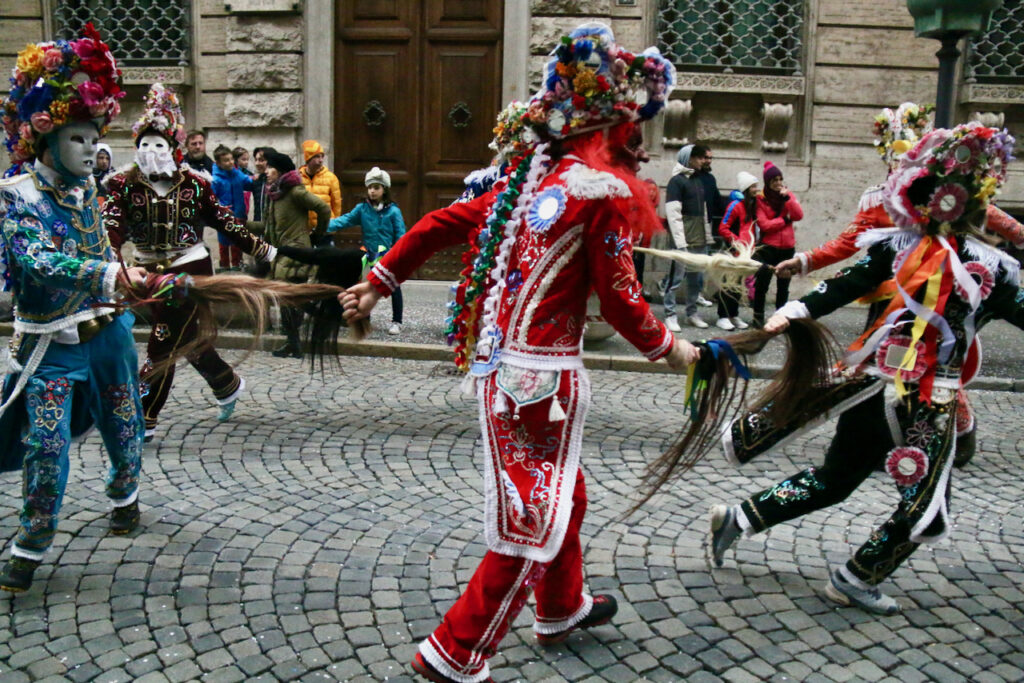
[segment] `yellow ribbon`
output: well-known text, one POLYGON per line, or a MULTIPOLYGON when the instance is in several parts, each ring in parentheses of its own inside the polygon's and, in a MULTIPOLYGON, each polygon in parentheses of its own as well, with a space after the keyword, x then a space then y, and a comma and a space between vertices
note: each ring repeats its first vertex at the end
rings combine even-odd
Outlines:
MULTIPOLYGON (((905 353, 894 378, 894 383, 897 394, 902 399, 908 392, 902 381, 901 375, 903 370, 911 370, 915 367, 918 355, 916 345, 923 335, 928 323, 927 319, 917 316, 912 327, 910 344, 905 353)), ((937 305, 942 281, 944 268, 941 266, 928 277, 924 299, 922 305, 930 311, 934 311, 937 305)))

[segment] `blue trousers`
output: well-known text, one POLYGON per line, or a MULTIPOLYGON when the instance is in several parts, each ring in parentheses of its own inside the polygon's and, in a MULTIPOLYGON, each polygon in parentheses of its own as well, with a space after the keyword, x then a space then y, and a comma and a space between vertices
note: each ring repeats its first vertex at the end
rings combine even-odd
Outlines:
POLYGON ((14 555, 39 560, 52 543, 58 524, 58 517, 69 473, 69 449, 73 438, 96 426, 100 432, 110 460, 106 492, 116 506, 130 504, 137 496, 144 431, 143 417, 138 378, 138 361, 131 330, 134 315, 127 313, 116 318, 87 343, 71 345, 51 343, 39 366, 26 383, 23 399, 27 418, 22 425, 20 445, 23 458, 23 506, 20 516, 20 528, 12 549, 14 555))

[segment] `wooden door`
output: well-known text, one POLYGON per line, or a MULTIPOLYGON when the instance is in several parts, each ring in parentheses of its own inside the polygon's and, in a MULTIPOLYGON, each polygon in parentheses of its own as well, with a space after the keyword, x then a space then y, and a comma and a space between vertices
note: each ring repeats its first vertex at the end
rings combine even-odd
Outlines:
MULTIPOLYGON (((450 204, 461 192, 464 175, 489 163, 493 121, 500 108, 501 46, 503 3, 490 0, 438 0, 426 3, 409 0, 347 0, 338 3, 336 90, 335 171, 341 179, 344 209, 349 210, 366 195, 362 178, 372 166, 379 166, 391 175, 393 195, 409 227, 425 213, 450 204)), ((426 279, 453 279, 461 269, 460 249, 450 249, 435 256, 415 276, 426 279)), ((342 243, 358 244, 359 229, 353 228, 341 237, 342 243)))

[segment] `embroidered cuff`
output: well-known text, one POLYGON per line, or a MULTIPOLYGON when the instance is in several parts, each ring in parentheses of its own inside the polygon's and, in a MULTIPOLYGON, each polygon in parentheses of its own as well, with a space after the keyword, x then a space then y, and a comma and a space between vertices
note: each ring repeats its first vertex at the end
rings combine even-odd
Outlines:
POLYGON ((399 287, 399 283, 392 272, 386 268, 381 263, 377 263, 371 270, 368 276, 368 279, 374 287, 380 291, 382 295, 388 296, 395 291, 399 287))
POLYGON ((103 298, 110 299, 114 296, 117 282, 117 277, 120 267, 118 263, 111 263, 106 265, 102 278, 102 294, 103 298))
POLYGON ((774 313, 782 315, 790 319, 807 318, 811 317, 809 310, 803 302, 798 300, 791 300, 774 313))
POLYGON ((654 361, 660 360, 670 352, 675 342, 675 338, 672 332, 666 327, 662 325, 664 332, 661 343, 653 350, 644 354, 649 360, 654 361))
POLYGON ((807 276, 810 269, 810 256, 808 252, 801 252, 796 255, 800 262, 800 272, 801 276, 807 276))

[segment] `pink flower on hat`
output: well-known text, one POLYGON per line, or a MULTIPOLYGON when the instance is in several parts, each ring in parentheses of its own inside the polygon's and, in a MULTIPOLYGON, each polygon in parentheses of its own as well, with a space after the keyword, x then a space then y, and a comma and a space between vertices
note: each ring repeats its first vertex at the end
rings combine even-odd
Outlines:
POLYGON ((32 128, 37 132, 42 135, 48 134, 53 130, 54 126, 53 122, 49 114, 45 112, 36 112, 31 115, 30 119, 32 128))
POLYGON ((85 106, 91 108, 101 104, 105 95, 103 87, 99 84, 93 81, 89 80, 78 85, 78 92, 85 106))
POLYGON ((63 53, 58 48, 51 48, 44 51, 43 62, 44 69, 48 71, 55 71, 63 64, 63 53))

